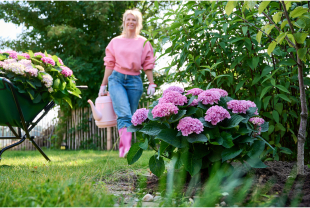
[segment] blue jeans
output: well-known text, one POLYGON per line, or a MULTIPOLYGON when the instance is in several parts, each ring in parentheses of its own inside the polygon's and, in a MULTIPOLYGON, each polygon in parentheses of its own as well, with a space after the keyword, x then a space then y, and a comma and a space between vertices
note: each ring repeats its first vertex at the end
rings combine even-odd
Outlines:
POLYGON ((138 109, 139 101, 142 95, 143 90, 143 86, 142 81, 140 75, 128 75, 120 73, 114 70, 108 79, 108 83, 109 91, 113 106, 115 112, 117 116, 117 123, 118 129, 132 125, 131 120, 133 113, 138 109))

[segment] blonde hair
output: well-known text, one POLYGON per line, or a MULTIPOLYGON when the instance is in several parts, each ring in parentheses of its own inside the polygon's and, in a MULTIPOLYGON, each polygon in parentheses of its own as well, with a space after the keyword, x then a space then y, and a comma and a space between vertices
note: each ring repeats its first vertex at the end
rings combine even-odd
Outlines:
POLYGON ((137 22, 136 29, 136 35, 139 35, 142 28, 143 28, 142 23, 142 16, 141 12, 137 9, 134 9, 130 10, 126 10, 124 14, 123 15, 122 31, 122 35, 125 35, 126 33, 125 22, 128 14, 131 14, 135 16, 137 22))

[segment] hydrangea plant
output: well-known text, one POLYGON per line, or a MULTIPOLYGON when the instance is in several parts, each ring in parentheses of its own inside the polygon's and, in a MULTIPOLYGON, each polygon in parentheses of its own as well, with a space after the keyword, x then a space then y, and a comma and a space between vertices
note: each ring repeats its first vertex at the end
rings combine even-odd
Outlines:
POLYGON ((132 117, 132 126, 128 127, 128 131, 133 132, 141 132, 143 136, 143 140, 132 145, 127 157, 128 164, 132 164, 140 158, 144 150, 150 148, 156 151, 149 161, 149 168, 155 175, 160 176, 165 169, 165 162, 162 158, 175 159, 175 168, 177 169, 183 166, 191 175, 195 175, 202 169, 208 168, 218 161, 229 164, 233 161, 237 161, 255 168, 262 168, 267 166, 261 161, 260 156, 265 149, 267 143, 269 149, 273 150, 274 148, 260 136, 261 132, 267 132, 269 127, 268 123, 259 117, 258 110, 254 102, 247 100, 235 100, 228 96, 228 93, 224 90, 216 88, 205 90, 195 88, 185 91, 181 87, 173 86, 165 90, 162 96, 150 106, 150 109, 143 108, 136 111, 132 117))
POLYGON ((7 78, 16 86, 19 93, 24 93, 28 95, 34 103, 44 102, 48 102, 52 100, 57 104, 61 103, 63 99, 72 107, 70 96, 76 96, 80 98, 81 91, 76 87, 75 82, 77 80, 74 76, 72 70, 64 65, 63 61, 55 55, 50 55, 46 53, 39 52, 33 53, 32 51, 28 51, 28 53, 22 53, 20 54, 15 51, 7 51, 3 52, 0 52, 0 76, 7 78))

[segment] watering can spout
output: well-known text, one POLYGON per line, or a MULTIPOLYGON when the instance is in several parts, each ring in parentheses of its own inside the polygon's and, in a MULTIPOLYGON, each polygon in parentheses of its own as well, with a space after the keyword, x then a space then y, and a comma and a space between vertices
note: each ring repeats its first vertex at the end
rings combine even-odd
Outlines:
POLYGON ((101 120, 102 116, 102 114, 97 110, 95 106, 91 100, 86 101, 90 104, 92 111, 93 116, 96 121, 97 121, 101 120))

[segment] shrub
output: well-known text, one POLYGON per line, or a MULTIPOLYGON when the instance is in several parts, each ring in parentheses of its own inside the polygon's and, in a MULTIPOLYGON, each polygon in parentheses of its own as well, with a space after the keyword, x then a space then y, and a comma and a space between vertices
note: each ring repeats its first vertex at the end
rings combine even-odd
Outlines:
POLYGON ((162 97, 151 105, 149 110, 145 109, 137 109, 132 118, 134 124, 127 129, 131 132, 140 132, 144 135, 142 141, 132 145, 127 157, 128 164, 132 164, 137 161, 145 150, 149 147, 155 151, 155 155, 150 158, 149 163, 150 170, 159 177, 165 169, 165 164, 163 158, 174 159, 176 170, 184 165, 185 169, 193 176, 201 170, 211 167, 213 163, 219 161, 231 164, 232 161, 239 161, 252 167, 257 168, 261 168, 266 167, 259 157, 264 150, 267 143, 270 152, 274 148, 260 136, 261 132, 267 132, 269 127, 268 123, 258 117, 257 107, 254 102, 246 100, 234 100, 230 98, 225 90, 215 88, 206 90, 196 88, 186 91, 173 86, 164 91, 162 97), (177 93, 179 95, 170 96, 177 93))

